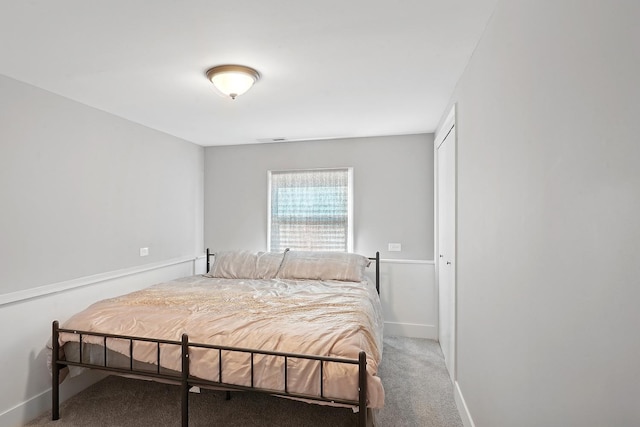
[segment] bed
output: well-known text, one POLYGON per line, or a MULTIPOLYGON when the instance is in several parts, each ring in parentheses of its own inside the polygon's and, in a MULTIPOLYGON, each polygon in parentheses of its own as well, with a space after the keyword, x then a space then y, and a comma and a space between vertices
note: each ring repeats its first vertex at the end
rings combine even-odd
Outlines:
POLYGON ((71 317, 61 328, 56 320, 52 324, 51 361, 53 397, 51 419, 59 419, 59 385, 70 369, 71 375, 83 368, 99 369, 114 374, 174 383, 181 386, 182 426, 188 426, 189 388, 204 387, 233 391, 252 391, 328 405, 353 407, 359 426, 372 425, 372 412, 384 405, 384 390, 377 372, 382 356, 382 319, 379 296, 379 253, 370 258, 355 254, 320 252, 286 251, 280 254, 242 251, 211 253, 207 249, 207 273, 158 284, 132 293, 100 301, 71 317), (375 284, 364 272, 371 262, 375 260, 375 284))

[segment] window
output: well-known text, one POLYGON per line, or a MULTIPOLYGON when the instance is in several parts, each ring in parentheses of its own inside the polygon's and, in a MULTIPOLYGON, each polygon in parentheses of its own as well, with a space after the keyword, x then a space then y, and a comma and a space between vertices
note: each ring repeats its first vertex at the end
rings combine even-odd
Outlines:
POLYGON ((336 251, 353 252, 353 213, 352 168, 295 170, 291 171, 269 171, 269 189, 268 250, 276 252, 281 252, 288 248, 292 250, 324 251, 336 251))

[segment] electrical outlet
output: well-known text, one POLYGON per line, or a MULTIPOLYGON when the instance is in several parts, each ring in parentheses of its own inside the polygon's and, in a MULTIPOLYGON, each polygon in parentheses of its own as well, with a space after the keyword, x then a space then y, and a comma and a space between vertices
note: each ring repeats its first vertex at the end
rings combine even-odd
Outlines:
POLYGON ((149 248, 147 247, 143 248, 140 248, 140 250, 139 252, 141 257, 144 256, 148 256, 149 254, 149 248))
POLYGON ((401 243, 389 243, 388 246, 388 251, 392 252, 393 251, 401 251, 401 243))

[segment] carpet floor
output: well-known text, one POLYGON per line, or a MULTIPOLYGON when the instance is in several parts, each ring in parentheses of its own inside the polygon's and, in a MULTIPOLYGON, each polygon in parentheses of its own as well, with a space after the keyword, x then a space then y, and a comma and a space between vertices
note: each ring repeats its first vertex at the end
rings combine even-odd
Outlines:
MULTIPOLYGON (((454 401, 453 390, 438 343, 432 340, 397 337, 385 337, 383 360, 379 370, 386 394, 385 406, 377 412, 375 419, 376 427, 463 427, 454 401)), ((60 410, 61 420, 51 421, 51 411, 45 412, 26 426, 100 426, 109 427, 180 426, 180 390, 178 386, 124 378, 115 376, 109 376, 63 403, 60 410)), ((204 390, 190 395, 190 426, 218 426, 233 427, 266 426, 289 427, 352 427, 357 425, 357 417, 349 408, 337 408, 317 405, 249 392, 232 392, 232 400, 226 401, 224 392, 204 390)))

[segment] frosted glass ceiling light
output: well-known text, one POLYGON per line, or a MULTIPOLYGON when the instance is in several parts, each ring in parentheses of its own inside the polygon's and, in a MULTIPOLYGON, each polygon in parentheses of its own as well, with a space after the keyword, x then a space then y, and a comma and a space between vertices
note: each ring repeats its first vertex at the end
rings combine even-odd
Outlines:
POLYGON ((209 69, 206 74, 208 78, 219 92, 234 99, 238 96, 243 94, 249 90, 252 86, 260 77, 259 73, 254 69, 245 66, 237 65, 221 65, 209 69))

